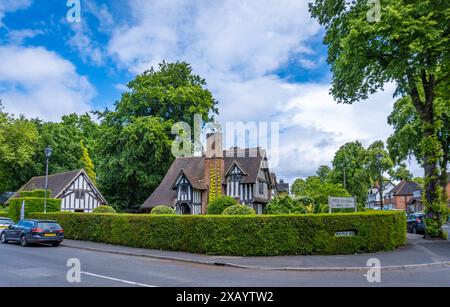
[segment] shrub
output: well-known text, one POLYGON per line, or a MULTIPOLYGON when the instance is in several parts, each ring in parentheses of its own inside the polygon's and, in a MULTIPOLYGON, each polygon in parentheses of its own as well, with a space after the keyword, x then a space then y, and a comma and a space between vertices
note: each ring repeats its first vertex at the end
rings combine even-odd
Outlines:
MULTIPOLYGON (((29 191, 21 191, 19 192, 19 196, 22 198, 45 198, 45 190, 43 189, 35 189, 37 190, 29 191)), ((51 196, 51 191, 49 190, 47 190, 47 198, 50 198, 51 196)))
POLYGON ((307 212, 306 206, 311 205, 312 203, 312 199, 306 197, 298 198, 294 198, 290 196, 285 194, 281 194, 270 201, 266 208, 268 214, 306 214, 307 212))
POLYGON ((61 224, 65 231, 65 236, 69 239, 89 241, 143 248, 158 249, 231 256, 267 256, 284 255, 339 254, 370 253, 394 249, 406 243, 406 218, 403 212, 380 212, 373 212, 341 214, 285 215, 269 216, 265 215, 231 216, 218 216, 142 215, 120 214, 112 215, 61 213, 32 213, 31 217, 55 220, 61 224), (338 237, 335 232, 353 231, 356 235, 348 237, 338 237))
POLYGON ((226 215, 252 215, 256 214, 255 211, 251 208, 245 205, 238 204, 229 207, 223 211, 223 214, 226 215))
POLYGON ((237 202, 233 197, 227 196, 222 196, 216 198, 210 202, 207 208, 207 214, 210 215, 218 215, 222 214, 225 209, 229 207, 237 204, 237 202))
MULTIPOLYGON (((25 217, 28 217, 30 213, 37 212, 44 212, 44 198, 35 198, 28 197, 24 198, 20 198, 12 199, 9 202, 8 212, 8 216, 15 221, 18 221, 20 218, 21 209, 22 205, 22 201, 25 201, 25 217)), ((53 199, 49 198, 47 201, 47 212, 59 212, 61 209, 61 199, 53 199)))
POLYGON ((152 209, 151 214, 158 215, 165 215, 176 214, 175 210, 167 206, 161 205, 163 206, 158 206, 152 209))
POLYGON ((93 211, 95 213, 117 213, 115 209, 113 207, 104 205, 105 206, 100 206, 95 208, 93 211))

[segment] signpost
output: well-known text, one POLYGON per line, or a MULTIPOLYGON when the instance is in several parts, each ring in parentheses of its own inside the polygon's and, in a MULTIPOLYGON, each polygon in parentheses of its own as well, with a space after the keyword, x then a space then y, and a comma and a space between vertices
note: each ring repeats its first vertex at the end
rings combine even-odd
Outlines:
POLYGON ((357 212, 357 208, 356 199, 355 197, 329 197, 329 213, 332 213, 332 209, 354 209, 356 213, 357 212))

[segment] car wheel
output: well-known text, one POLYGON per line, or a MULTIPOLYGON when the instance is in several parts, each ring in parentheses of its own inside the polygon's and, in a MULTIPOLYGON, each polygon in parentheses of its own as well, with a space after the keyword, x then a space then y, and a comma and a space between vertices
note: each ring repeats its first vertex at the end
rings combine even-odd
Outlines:
POLYGON ((26 239, 25 235, 22 235, 20 238, 20 245, 23 247, 27 247, 29 245, 26 239))
POLYGON ((57 247, 60 246, 61 243, 59 242, 55 242, 51 244, 53 247, 57 247))
POLYGON ((415 226, 413 226, 412 231, 413 234, 417 234, 417 230, 415 226))
POLYGON ((4 233, 2 233, 0 238, 1 242, 1 243, 5 244, 9 242, 8 241, 7 242, 6 237, 4 233))

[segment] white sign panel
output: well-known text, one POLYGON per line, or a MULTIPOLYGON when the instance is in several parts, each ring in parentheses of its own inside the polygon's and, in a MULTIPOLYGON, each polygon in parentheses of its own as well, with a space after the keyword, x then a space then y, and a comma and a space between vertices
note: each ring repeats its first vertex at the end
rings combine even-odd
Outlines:
POLYGON ((331 213, 333 208, 334 209, 347 209, 351 208, 356 210, 354 211, 357 211, 357 207, 355 198, 353 197, 329 197, 329 212, 331 213))

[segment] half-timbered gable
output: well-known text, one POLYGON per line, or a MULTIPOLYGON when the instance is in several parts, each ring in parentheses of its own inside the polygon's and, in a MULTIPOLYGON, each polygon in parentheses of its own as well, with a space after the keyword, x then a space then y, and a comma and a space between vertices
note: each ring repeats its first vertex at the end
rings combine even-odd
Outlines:
MULTIPOLYGON (((69 212, 91 212, 99 206, 108 204, 106 200, 87 175, 84 170, 75 170, 75 171, 53 174, 48 176, 48 190, 51 191, 51 197, 58 199, 61 199, 61 210, 69 212)), ((21 191, 31 191, 37 189, 45 189, 45 176, 34 177, 27 182, 13 197, 14 198, 19 197, 21 191)))

